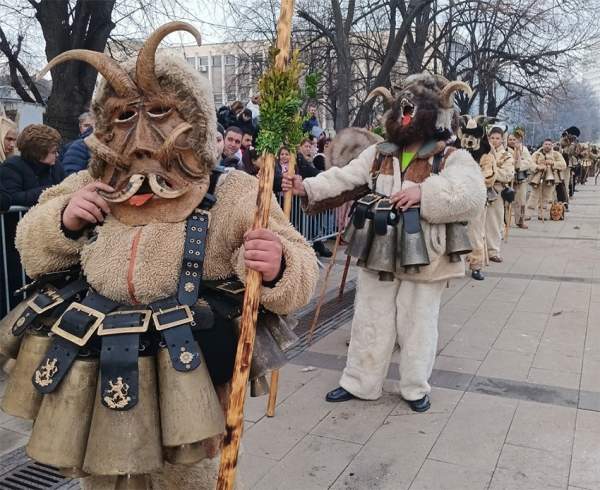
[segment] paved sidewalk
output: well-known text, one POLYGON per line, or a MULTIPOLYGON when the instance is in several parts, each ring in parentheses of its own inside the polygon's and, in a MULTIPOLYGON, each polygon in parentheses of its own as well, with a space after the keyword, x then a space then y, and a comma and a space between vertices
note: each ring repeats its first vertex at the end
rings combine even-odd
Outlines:
MULTIPOLYGON (((354 489, 427 490, 547 490, 600 490, 600 187, 581 186, 565 222, 530 222, 530 230, 512 229, 503 251, 504 263, 489 266, 486 281, 454 280, 445 292, 440 325, 439 354, 433 376, 432 409, 425 414, 413 414, 396 393, 398 364, 390 366, 385 395, 376 402, 352 401, 336 405, 324 402, 325 393, 336 386, 345 361, 351 311, 347 308, 324 314, 325 324, 310 347, 300 351, 281 372, 277 412, 274 418, 264 417, 266 398, 249 399, 246 408, 246 429, 238 478, 241 488, 268 490, 354 489)), ((30 425, 0 414, 0 457, 25 444, 30 425)), ((340 254, 333 272, 328 299, 334 298, 344 259, 340 254)))

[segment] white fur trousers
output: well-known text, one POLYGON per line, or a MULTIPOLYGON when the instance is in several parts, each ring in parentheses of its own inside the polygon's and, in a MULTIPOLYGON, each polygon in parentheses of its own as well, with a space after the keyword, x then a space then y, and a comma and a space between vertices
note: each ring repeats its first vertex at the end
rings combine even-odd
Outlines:
POLYGON ((373 400, 381 396, 383 383, 387 374, 392 354, 397 342, 400 347, 400 393, 405 400, 417 400, 432 391, 428 382, 435 360, 438 335, 438 323, 441 298, 445 282, 420 283, 409 281, 380 282, 376 273, 360 270, 358 280, 358 284, 351 338, 346 365, 340 381, 340 386, 359 398, 373 400))

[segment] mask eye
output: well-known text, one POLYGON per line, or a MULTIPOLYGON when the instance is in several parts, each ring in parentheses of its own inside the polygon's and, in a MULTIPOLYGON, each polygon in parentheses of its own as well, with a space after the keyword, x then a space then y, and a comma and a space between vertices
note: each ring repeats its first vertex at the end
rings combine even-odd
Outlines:
POLYGON ((119 113, 119 114, 116 119, 116 122, 125 122, 129 121, 135 117, 137 113, 134 110, 128 109, 119 113))
POLYGON ((153 106, 155 107, 150 107, 147 111, 148 115, 152 118, 160 118, 166 116, 172 112, 172 108, 167 106, 153 106))

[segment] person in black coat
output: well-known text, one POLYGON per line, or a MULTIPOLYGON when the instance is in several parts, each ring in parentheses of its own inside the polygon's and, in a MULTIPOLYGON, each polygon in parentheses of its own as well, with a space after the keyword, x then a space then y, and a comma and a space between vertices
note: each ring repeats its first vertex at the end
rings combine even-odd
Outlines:
POLYGON ((11 204, 11 200, 9 194, 2 186, 0 181, 0 212, 2 212, 6 211, 10 208, 11 204))
POLYGON ((57 130, 42 124, 32 124, 23 129, 17 140, 17 144, 20 154, 9 157, 0 167, 0 185, 9 193, 12 205, 29 207, 36 204, 41 193, 46 189, 61 182, 64 178, 64 172, 60 164, 55 165, 61 137, 57 130))
POLYGON ((79 138, 71 142, 67 147, 62 158, 60 160, 66 176, 78 172, 87 168, 90 158, 90 150, 85 142, 85 138, 93 133, 95 124, 95 120, 93 114, 89 112, 85 112, 79 116, 79 126, 80 134, 79 138))

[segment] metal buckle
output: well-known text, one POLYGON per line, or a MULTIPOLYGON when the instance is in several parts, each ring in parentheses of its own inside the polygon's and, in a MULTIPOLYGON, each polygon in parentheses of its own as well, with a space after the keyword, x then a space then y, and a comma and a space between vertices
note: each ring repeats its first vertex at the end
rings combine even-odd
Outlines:
POLYGON ((125 334, 143 333, 147 332, 152 314, 150 310, 125 310, 109 313, 106 317, 117 315, 133 314, 138 313, 144 316, 140 325, 126 327, 112 328, 106 329, 102 323, 98 328, 97 335, 102 336, 125 334))
POLYGON ((369 195, 365 196, 357 201, 357 204, 365 205, 370 206, 377 202, 378 201, 382 198, 382 196, 375 194, 367 194, 369 195))
POLYGON ((179 305, 174 307, 166 309, 159 309, 158 313, 153 313, 152 317, 154 321, 154 325, 157 331, 160 331, 186 324, 193 322, 193 315, 191 310, 188 305, 179 305), (186 313, 186 318, 168 323, 162 324, 159 319, 159 316, 176 310, 184 310, 186 313))
POLYGON ((69 306, 55 324, 51 327, 51 332, 63 338, 80 347, 83 347, 89 340, 102 323, 106 315, 98 311, 79 303, 75 302, 69 306), (96 318, 95 322, 92 325, 82 337, 78 337, 64 330, 60 327, 60 323, 64 315, 71 310, 79 311, 96 318))
POLYGON ((47 289, 40 293, 39 293, 28 301, 28 307, 32 309, 38 315, 43 313, 49 310, 62 303, 65 300, 59 296, 57 290, 53 289, 47 289), (45 295, 54 301, 45 307, 41 307, 35 303, 35 299, 41 295, 45 295))
POLYGON ((377 204, 376 209, 375 207, 375 212, 384 211, 391 211, 395 208, 394 207, 389 199, 380 199, 377 204))

